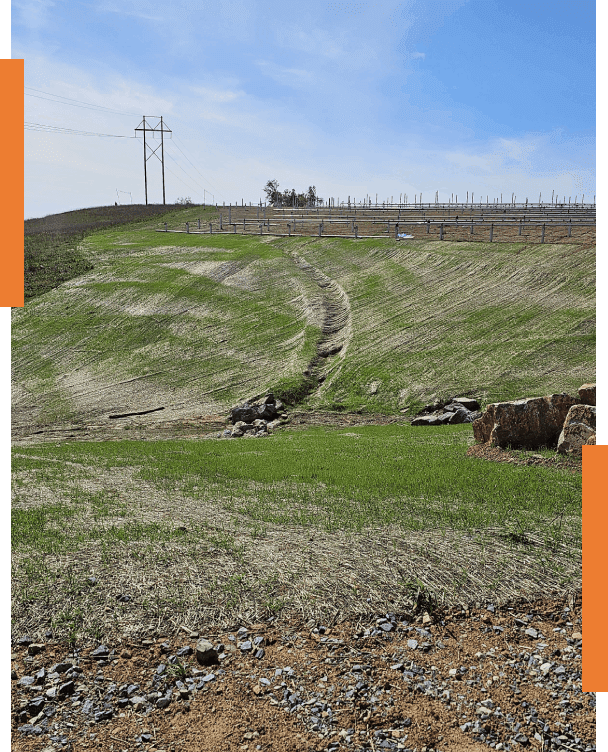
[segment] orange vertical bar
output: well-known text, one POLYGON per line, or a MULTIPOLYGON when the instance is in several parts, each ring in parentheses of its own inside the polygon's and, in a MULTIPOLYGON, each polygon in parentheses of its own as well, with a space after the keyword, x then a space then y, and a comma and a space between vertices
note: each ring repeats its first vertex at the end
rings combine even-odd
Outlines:
POLYGON ((20 59, 0 59, 0 84, 2 92, 2 116, 3 131, 8 148, 4 151, 0 189, 0 201, 3 209, 2 218, 2 266, 0 272, 0 307, 19 307, 24 305, 24 166, 24 61, 20 59))
POLYGON ((582 688, 584 692, 608 692, 608 653, 606 649, 606 626, 608 622, 608 602, 606 588, 608 554, 608 495, 606 479, 608 475, 608 445, 602 445, 582 447, 583 471, 583 585, 582 608, 583 634, 582 669, 582 688))

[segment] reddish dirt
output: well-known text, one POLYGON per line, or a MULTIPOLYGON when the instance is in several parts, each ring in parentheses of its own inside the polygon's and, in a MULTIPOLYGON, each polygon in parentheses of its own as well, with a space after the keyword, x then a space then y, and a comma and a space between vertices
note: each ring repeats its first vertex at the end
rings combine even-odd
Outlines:
POLYGON ((582 473, 582 457, 575 455, 562 455, 556 454, 551 457, 544 457, 533 452, 513 451, 485 443, 472 446, 467 450, 467 456, 476 457, 487 461, 502 462, 525 466, 540 466, 567 469, 576 473, 582 473))
MULTIPOLYGON (((530 674, 525 657, 515 666, 506 663, 516 657, 541 652, 544 660, 567 663, 572 685, 580 686, 580 648, 572 647, 580 637, 581 603, 571 596, 567 599, 508 604, 492 613, 485 609, 463 610, 459 607, 425 617, 420 615, 409 625, 430 630, 433 643, 426 653, 406 646, 413 632, 401 631, 364 637, 364 625, 345 622, 328 628, 323 637, 296 621, 248 626, 250 633, 265 635, 265 655, 260 661, 233 648, 220 663, 225 672, 188 700, 174 699, 168 707, 143 716, 128 708, 123 716, 96 723, 74 708, 67 750, 197 752, 326 750, 331 741, 339 743, 336 749, 367 749, 378 752, 372 732, 381 729, 403 749, 487 752, 488 746, 459 728, 466 720, 475 721, 478 700, 491 698, 505 715, 511 714, 532 742, 530 749, 552 749, 547 739, 540 744, 531 737, 547 723, 555 735, 567 720, 573 740, 561 748, 581 750, 595 742, 595 710, 592 696, 573 689, 570 706, 565 710, 539 675, 530 674), (308 730, 302 721, 270 700, 269 693, 282 697, 273 685, 284 679, 289 690, 299 692, 303 699, 336 687, 332 703, 335 721, 331 735, 323 737, 308 730), (440 695, 445 681, 454 701, 460 696, 474 702, 459 709, 414 690, 416 681, 405 681, 395 662, 426 668, 428 677, 433 666, 440 695), (344 700, 345 686, 357 682, 352 673, 354 663, 370 667, 365 677, 379 699, 368 703, 365 699, 344 700), (515 622, 517 615, 533 615, 529 624, 540 633, 544 649, 515 622), (275 669, 291 666, 293 678, 273 676, 275 669), (540 726, 528 724, 530 705, 538 711, 540 726), (469 674, 451 676, 451 667, 470 666, 469 674), (348 746, 343 737, 345 729, 354 729, 353 742, 348 746), (152 741, 137 744, 136 736, 150 732, 152 741), (465 679, 479 675, 483 680, 471 687, 465 679), (261 676, 274 678, 269 687, 258 681, 261 676), (404 729, 405 718, 412 722, 404 729), (552 657, 558 649, 562 657, 552 657), (563 612, 569 602, 571 611, 563 612)), ((141 683, 142 695, 158 664, 165 659, 159 644, 168 638, 172 647, 197 644, 195 636, 177 635, 152 638, 149 645, 126 641, 113 646, 118 657, 102 668, 104 679, 97 686, 105 690, 109 683, 141 683)), ((12 682, 13 748, 17 752, 39 752, 53 746, 45 737, 24 737, 16 730, 20 723, 15 714, 24 697, 40 694, 41 686, 30 692, 12 682)), ((14 646, 13 667, 19 677, 57 662, 69 653, 59 645, 48 643, 44 651, 24 664, 28 649, 14 646)), ((98 668, 88 656, 90 648, 81 651, 82 673, 77 682, 92 685, 98 668)), ((502 720, 490 717, 487 722, 505 744, 510 734, 502 720)), ((228 634, 208 628, 200 636, 230 645, 228 634)))

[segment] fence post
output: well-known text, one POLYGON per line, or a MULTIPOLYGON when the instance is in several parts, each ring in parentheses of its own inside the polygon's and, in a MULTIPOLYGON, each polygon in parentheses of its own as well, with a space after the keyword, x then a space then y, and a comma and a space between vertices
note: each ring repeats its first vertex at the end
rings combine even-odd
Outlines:
POLYGON ((474 224, 472 219, 471 224, 470 234, 473 235, 474 233, 474 224))
POLYGON ((444 240, 443 239, 444 226, 443 223, 441 223, 440 228, 440 240, 444 240))
POLYGON ((520 219, 518 233, 519 236, 521 236, 522 232, 522 221, 520 217, 520 219))
POLYGON ((399 225, 397 222, 395 225, 395 239, 398 239, 399 231, 399 225))
POLYGON ((229 206, 229 224, 231 224, 231 206, 229 206))
POLYGON ((288 234, 290 237, 291 233, 291 224, 288 223, 287 226, 288 230, 288 234))
POLYGON ((167 232, 167 223, 165 222, 164 224, 165 232, 167 232))
POLYGON ((200 231, 201 227, 201 221, 199 217, 198 222, 198 228, 200 231))
POLYGON ((355 234, 355 238, 358 238, 358 226, 355 226, 354 228, 355 234))
POLYGON ((490 242, 494 241, 493 240, 493 223, 491 223, 490 230, 490 242))
POLYGON ((427 234, 430 234, 430 220, 427 220, 427 234))
POLYGON ((321 236, 322 232, 322 223, 319 224, 318 235, 321 236))
POLYGON ((262 222, 259 226, 260 228, 260 235, 264 234, 263 233, 263 226, 264 226, 262 222))
POLYGON ((572 222, 571 218, 569 221, 568 228, 568 237, 571 237, 572 222))
POLYGON ((541 243, 544 243, 545 233, 545 224, 544 222, 542 226, 541 243))
POLYGON ((221 230, 223 230, 223 217, 221 213, 219 216, 220 231, 221 230))
POLYGON ((212 224, 213 223, 209 222, 209 231, 211 235, 212 233, 212 224))
POLYGON ((233 224, 234 228, 234 233, 238 232, 237 231, 237 226, 236 222, 233 224))
POLYGON ((188 233, 190 232, 189 227, 189 222, 186 222, 186 232, 188 233))

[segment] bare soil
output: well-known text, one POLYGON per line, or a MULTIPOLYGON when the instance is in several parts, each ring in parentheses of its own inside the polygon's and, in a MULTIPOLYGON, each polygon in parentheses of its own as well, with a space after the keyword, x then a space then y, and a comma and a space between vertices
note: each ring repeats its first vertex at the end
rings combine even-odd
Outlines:
MULTIPOLYGON (((580 692, 581 601, 575 594, 565 599, 548 598, 531 602, 515 601, 495 610, 453 608, 428 614, 408 615, 392 633, 374 629, 375 624, 345 621, 320 628, 294 620, 246 625, 250 633, 264 636, 265 655, 260 659, 240 651, 233 630, 218 630, 202 624, 200 636, 228 647, 217 665, 198 672, 201 677, 211 670, 216 676, 199 691, 173 698, 168 708, 136 712, 131 706, 100 723, 81 710, 85 696, 99 702, 110 685, 139 684, 139 695, 149 691, 157 666, 168 661, 161 644, 168 640, 171 652, 184 645, 196 646, 198 633, 161 634, 144 642, 126 638, 113 644, 114 658, 98 667, 86 647, 75 654, 59 644, 47 643, 41 653, 32 659, 23 647, 13 647, 12 666, 18 678, 77 654, 80 667, 77 695, 56 704, 54 734, 64 734, 66 750, 145 750, 149 752, 214 752, 266 750, 365 750, 396 749, 425 751, 480 752, 489 748, 466 724, 482 718, 487 742, 497 749, 519 749, 513 738, 524 734, 523 748, 539 750, 585 750, 595 743, 595 695, 580 692), (422 627, 429 634, 430 648, 413 648, 407 643, 422 627), (543 661, 566 666, 566 678, 557 681, 554 673, 538 669, 543 661), (331 712, 317 710, 320 730, 312 731, 315 700, 329 705, 331 712), (303 703, 293 712, 286 711, 291 702, 281 702, 285 692, 297 695, 303 703), (494 713, 479 715, 482 700, 491 700, 494 713), (368 690, 346 694, 363 677, 368 690), (538 633, 538 640, 524 631, 531 627, 538 633), (149 741, 137 742, 143 732, 150 735, 149 741)), ((40 694, 40 686, 28 691, 12 680, 13 750, 24 752, 57 749, 44 736, 22 735, 18 713, 29 697, 40 694)))

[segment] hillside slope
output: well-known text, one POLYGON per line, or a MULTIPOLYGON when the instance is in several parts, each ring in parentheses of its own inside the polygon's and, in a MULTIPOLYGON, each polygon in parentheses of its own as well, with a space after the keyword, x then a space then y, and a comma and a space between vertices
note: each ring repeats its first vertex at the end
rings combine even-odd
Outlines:
MULTIPOLYGON (((595 249, 579 245, 472 244, 420 240, 401 243, 388 239, 281 238, 229 235, 167 235, 148 229, 114 228, 85 237, 79 249, 95 268, 26 303, 24 309, 13 309, 13 421, 15 426, 104 421, 112 414, 164 408, 162 419, 221 414, 238 400, 271 390, 315 408, 393 413, 404 409, 411 414, 434 397, 456 393, 474 394, 484 402, 559 391, 573 391, 595 375, 595 249)), ((158 413, 137 420, 156 420, 158 413)))

